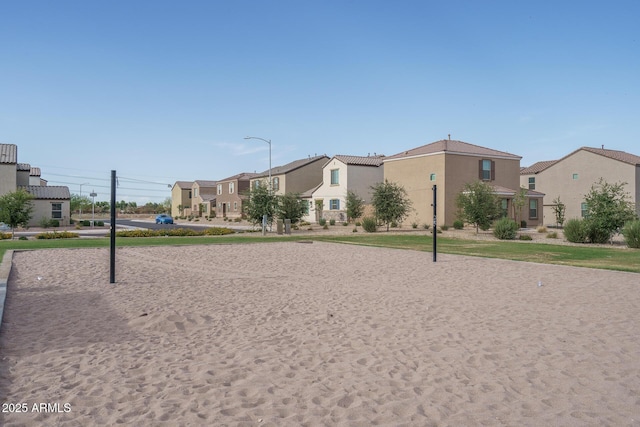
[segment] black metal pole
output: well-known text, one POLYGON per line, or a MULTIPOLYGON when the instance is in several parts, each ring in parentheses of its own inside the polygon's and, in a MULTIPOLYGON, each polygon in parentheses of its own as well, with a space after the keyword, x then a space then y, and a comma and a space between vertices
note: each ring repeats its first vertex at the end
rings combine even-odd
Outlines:
POLYGON ((111 201, 110 212, 111 216, 110 239, 110 282, 111 284, 115 283, 115 258, 116 250, 115 252, 116 244, 116 171, 112 169, 111 174, 111 201))
POLYGON ((437 262, 437 186, 433 184, 432 190, 433 188, 433 205, 432 203, 433 209, 433 262, 437 262))

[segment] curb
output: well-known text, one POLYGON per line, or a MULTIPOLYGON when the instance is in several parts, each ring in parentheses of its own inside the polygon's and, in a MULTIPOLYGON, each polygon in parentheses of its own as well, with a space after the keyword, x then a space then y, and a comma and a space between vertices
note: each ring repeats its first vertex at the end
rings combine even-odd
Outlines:
POLYGON ((0 261, 0 328, 2 324, 4 306, 6 295, 8 278, 11 271, 12 259, 14 250, 7 250, 4 255, 1 263, 0 261))

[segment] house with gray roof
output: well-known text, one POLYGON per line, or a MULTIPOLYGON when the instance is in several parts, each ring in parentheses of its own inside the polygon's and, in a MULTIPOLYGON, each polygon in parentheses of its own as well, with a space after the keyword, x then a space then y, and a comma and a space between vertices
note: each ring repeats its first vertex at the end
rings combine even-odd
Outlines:
POLYGON ((258 185, 268 185, 269 171, 271 175, 271 188, 275 195, 282 195, 286 193, 292 193, 301 194, 310 189, 315 187, 322 182, 323 165, 330 159, 325 155, 316 155, 307 158, 296 160, 281 166, 277 166, 256 175, 250 179, 251 189, 258 185))
POLYGON ((70 203, 71 195, 67 186, 48 186, 46 181, 41 178, 40 168, 35 168, 27 163, 18 163, 18 147, 13 144, 0 144, 0 196, 21 189, 33 195, 32 204, 34 208, 29 226, 38 226, 43 219, 59 221, 60 226, 69 225, 71 217, 70 212, 70 203))
POLYGON ((173 186, 171 192, 171 215, 174 217, 185 216, 189 216, 191 212, 192 194, 192 187, 195 181, 176 181, 173 186))
POLYGON ((216 192, 216 216, 220 216, 224 218, 241 218, 243 211, 243 204, 247 198, 247 193, 250 188, 251 179, 258 174, 243 172, 221 180, 217 181, 216 192))
POLYGON ((556 220, 553 208, 555 204, 554 200, 559 200, 566 206, 565 219, 581 218, 585 215, 586 209, 585 197, 590 191, 592 186, 602 178, 609 183, 625 183, 625 189, 629 195, 629 201, 634 203, 636 214, 640 215, 640 156, 619 150, 605 149, 603 145, 601 148, 581 147, 558 160, 538 162, 520 171, 520 184, 526 188, 545 193, 545 211, 544 224, 555 225, 556 220))

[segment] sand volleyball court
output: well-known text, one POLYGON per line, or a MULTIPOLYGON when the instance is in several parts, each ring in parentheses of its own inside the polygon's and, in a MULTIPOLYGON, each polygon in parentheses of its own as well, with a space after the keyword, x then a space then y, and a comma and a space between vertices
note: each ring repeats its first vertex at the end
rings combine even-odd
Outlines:
POLYGON ((116 284, 110 286, 108 249, 41 250, 14 254, 0 339, 0 426, 85 426, 89 425, 188 426, 543 426, 640 426, 640 274, 444 255, 434 264, 430 253, 325 243, 289 243, 234 245, 118 248, 116 284))

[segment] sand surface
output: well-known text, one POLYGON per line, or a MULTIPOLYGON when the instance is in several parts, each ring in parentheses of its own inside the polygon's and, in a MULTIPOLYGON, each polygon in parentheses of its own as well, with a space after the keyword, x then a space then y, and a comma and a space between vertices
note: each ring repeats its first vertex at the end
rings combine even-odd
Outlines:
POLYGON ((129 248, 117 249, 116 284, 109 284, 109 249, 44 250, 15 253, 0 338, 0 426, 83 426, 94 425, 179 426, 401 426, 640 426, 640 274, 444 255, 433 264, 431 253, 320 243, 289 242, 236 245, 129 248))

